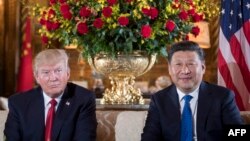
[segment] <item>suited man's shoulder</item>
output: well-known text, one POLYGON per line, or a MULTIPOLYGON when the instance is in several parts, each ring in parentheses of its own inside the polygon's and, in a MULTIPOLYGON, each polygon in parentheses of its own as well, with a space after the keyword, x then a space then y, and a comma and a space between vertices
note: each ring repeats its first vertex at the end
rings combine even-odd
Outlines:
POLYGON ((38 86, 34 88, 23 92, 18 92, 12 95, 7 99, 10 101, 15 101, 17 103, 19 102, 24 103, 24 102, 29 100, 32 99, 38 95, 35 93, 41 93, 41 89, 40 86, 38 86))
POLYGON ((68 81, 67 87, 68 91, 72 94, 73 94, 74 97, 79 97, 79 98, 83 97, 87 98, 85 97, 94 98, 95 98, 95 94, 91 91, 88 89, 76 84, 69 82, 68 81))
POLYGON ((201 83, 201 87, 205 87, 203 86, 212 88, 222 91, 229 91, 231 90, 223 86, 221 86, 217 84, 211 83, 206 81, 202 81, 201 83))
POLYGON ((160 105, 165 105, 167 103, 172 103, 174 101, 178 100, 178 96, 176 88, 177 87, 173 84, 157 92, 151 96, 151 101, 152 101, 159 104, 160 105))
POLYGON ((224 95, 229 95, 227 94, 234 95, 233 91, 225 87, 215 84, 204 81, 204 82, 201 83, 200 88, 201 90, 206 91, 210 93, 223 96, 224 95))
POLYGON ((26 108, 28 108, 30 103, 37 102, 37 100, 41 99, 42 95, 41 89, 40 86, 38 86, 34 88, 27 91, 21 92, 16 93, 12 95, 8 98, 8 108, 10 109, 14 108, 19 110, 20 111, 26 111, 26 108))
POLYGON ((158 98, 165 97, 168 95, 172 95, 176 90, 176 86, 173 84, 169 86, 161 90, 160 90, 154 94, 152 95, 155 97, 160 97, 158 98))

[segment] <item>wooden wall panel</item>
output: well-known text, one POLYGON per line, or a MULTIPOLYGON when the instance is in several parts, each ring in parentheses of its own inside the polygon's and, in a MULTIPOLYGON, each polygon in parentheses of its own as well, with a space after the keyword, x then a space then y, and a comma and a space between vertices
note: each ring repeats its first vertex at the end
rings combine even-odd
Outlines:
POLYGON ((1 31, 4 37, 3 46, 1 46, 1 47, 3 58, 2 68, 3 68, 1 79, 3 83, 2 91, 1 95, 6 97, 14 93, 15 89, 15 82, 16 78, 15 74, 16 68, 16 52, 19 45, 19 1, 13 0, 7 0, 9 1, 4 1, 4 15, 3 22, 4 27, 3 32, 1 31))
POLYGON ((4 59, 5 61, 4 52, 4 31, 5 33, 4 27, 5 25, 4 18, 5 20, 4 16, 5 10, 3 9, 5 9, 4 5, 5 1, 4 0, 0 0, 0 23, 1 21, 0 28, 0 97, 4 92, 4 78, 3 80, 4 74, 4 66, 5 62, 4 59))

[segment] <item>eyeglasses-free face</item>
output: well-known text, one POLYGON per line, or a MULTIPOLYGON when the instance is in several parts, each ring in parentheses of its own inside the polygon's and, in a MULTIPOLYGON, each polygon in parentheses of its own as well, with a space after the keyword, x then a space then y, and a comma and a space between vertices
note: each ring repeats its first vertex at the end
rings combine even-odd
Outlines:
POLYGON ((197 88, 200 84, 202 80, 203 76, 203 75, 205 72, 205 65, 204 61, 200 60, 198 55, 196 52, 192 51, 178 51, 173 54, 171 62, 169 62, 169 73, 173 81, 179 89, 185 93, 191 92, 197 88))
POLYGON ((41 86, 43 90, 48 96, 52 97, 56 97, 61 94, 64 90, 66 86, 70 76, 70 74, 69 70, 67 66, 63 61, 56 62, 58 63, 48 65, 46 64, 42 64, 38 67, 36 76, 35 76, 37 83, 41 86))

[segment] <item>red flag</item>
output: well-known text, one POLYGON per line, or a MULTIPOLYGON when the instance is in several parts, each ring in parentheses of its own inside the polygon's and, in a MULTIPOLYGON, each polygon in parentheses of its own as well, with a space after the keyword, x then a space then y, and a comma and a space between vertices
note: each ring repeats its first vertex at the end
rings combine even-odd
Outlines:
POLYGON ((33 79, 32 62, 32 56, 31 39, 31 20, 27 15, 26 20, 24 26, 24 35, 22 41, 21 59, 20 61, 18 77, 17 86, 17 92, 20 92, 28 90, 32 88, 33 88, 33 79))
POLYGON ((241 111, 250 110, 250 4, 247 0, 245 1, 222 1, 221 21, 220 28, 220 39, 218 55, 218 84, 229 88, 235 92, 236 96, 236 101, 238 106, 241 111))

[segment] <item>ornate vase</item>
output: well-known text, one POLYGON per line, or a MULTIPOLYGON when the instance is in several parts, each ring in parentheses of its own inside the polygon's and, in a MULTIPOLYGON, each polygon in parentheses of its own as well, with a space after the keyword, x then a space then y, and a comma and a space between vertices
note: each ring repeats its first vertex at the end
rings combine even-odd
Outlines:
POLYGON ((145 52, 141 51, 134 51, 133 53, 129 54, 124 54, 118 53, 116 57, 111 57, 104 53, 97 54, 96 56, 88 58, 88 61, 91 67, 96 71, 104 75, 104 76, 108 76, 111 81, 111 85, 112 85, 111 89, 106 89, 101 100, 102 105, 103 104, 144 104, 144 100, 141 93, 140 89, 134 87, 135 80, 135 77, 139 76, 145 73, 152 68, 156 60, 156 54, 153 54, 149 55, 145 52))

